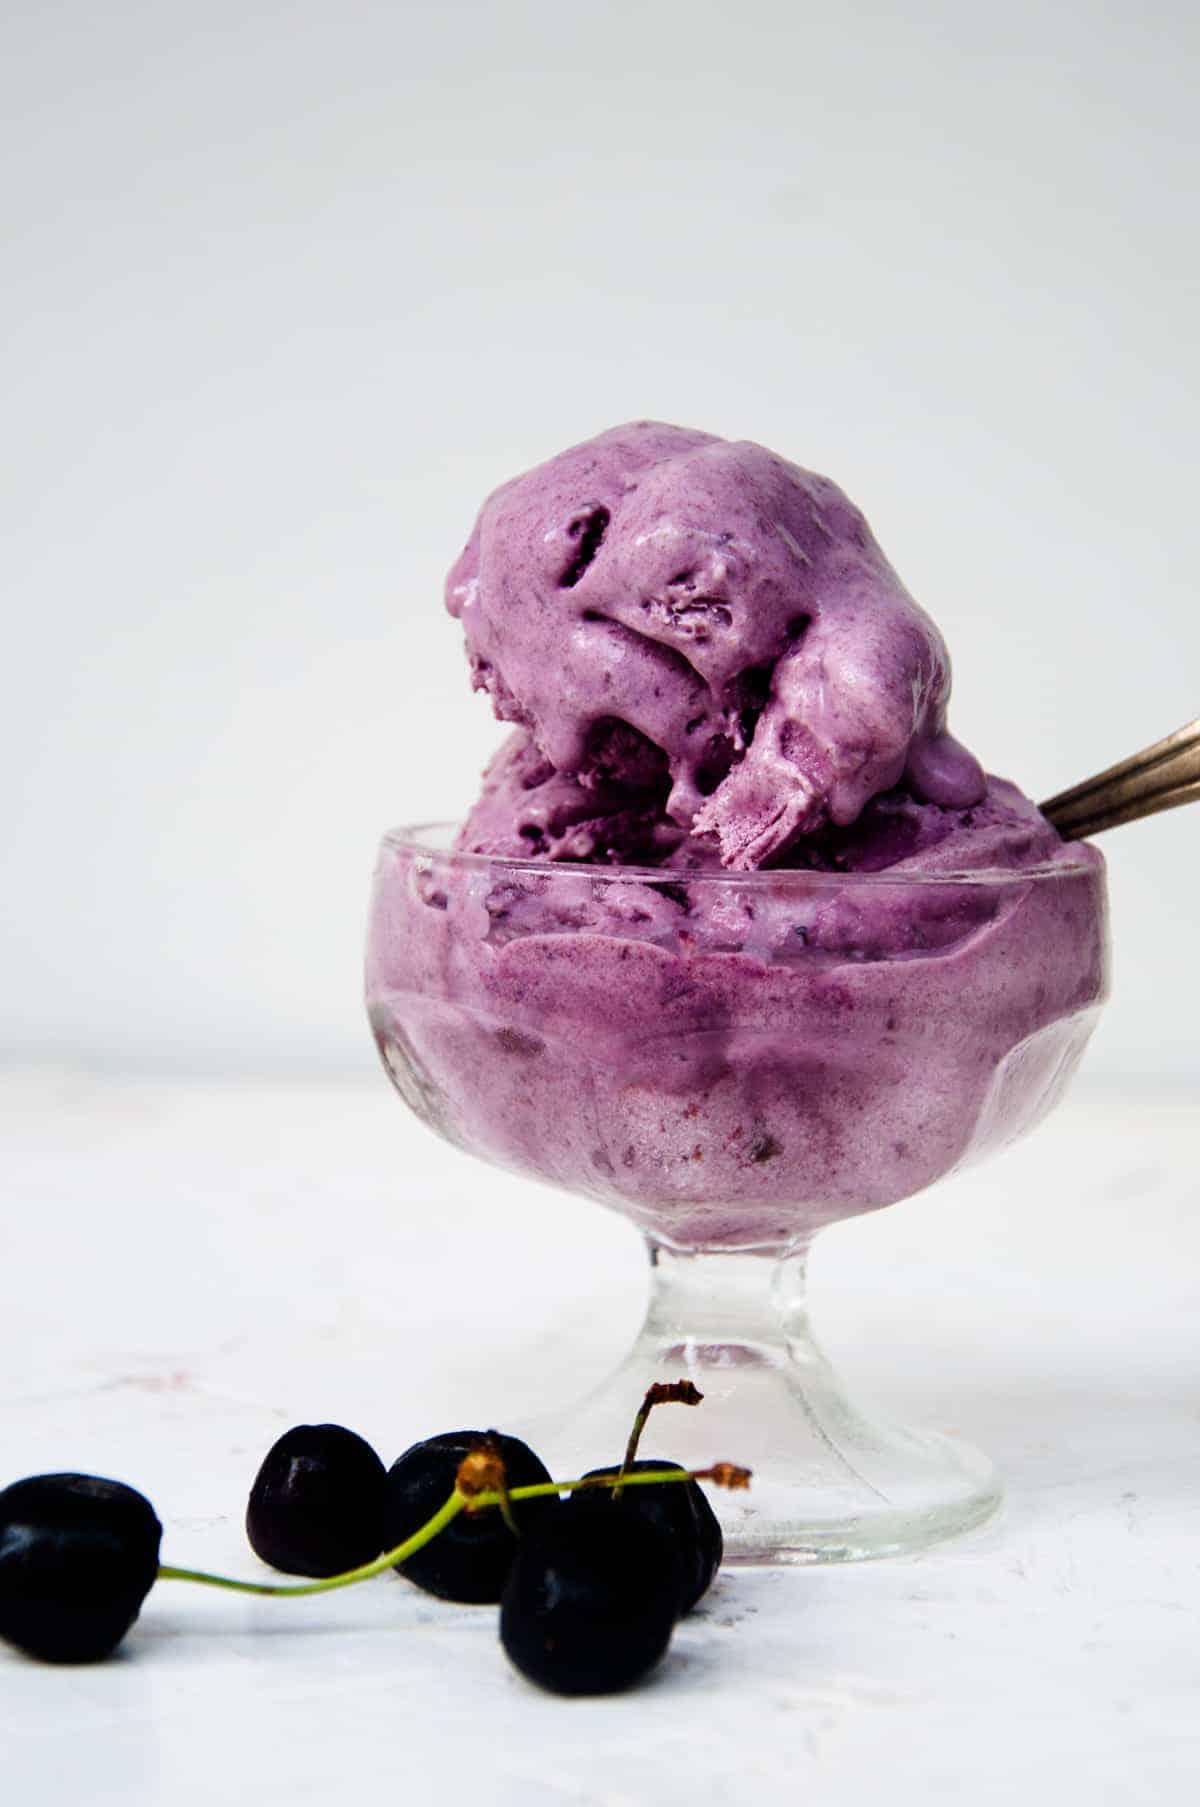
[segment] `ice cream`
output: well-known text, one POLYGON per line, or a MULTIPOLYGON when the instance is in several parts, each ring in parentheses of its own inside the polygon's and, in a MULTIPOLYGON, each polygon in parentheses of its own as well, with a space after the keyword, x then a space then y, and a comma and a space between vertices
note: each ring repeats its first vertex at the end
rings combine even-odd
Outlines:
POLYGON ((938 631, 901 587, 857 511, 834 485, 753 446, 644 422, 615 430, 504 486, 489 499, 447 585, 448 607, 462 619, 475 680, 514 729, 497 754, 454 844, 392 836, 380 856, 371 927, 367 993, 378 1043, 398 1087, 426 1118, 462 1145, 613 1205, 673 1246, 780 1248, 824 1222, 906 1197, 982 1148, 1015 1135, 1048 1106, 1077 1061, 1106 988, 1103 862, 1091 847, 1067 846, 1018 788, 983 771, 946 730, 950 664, 938 631))
MULTIPOLYGON (((664 815, 664 786, 625 787, 603 779, 588 784, 553 769, 524 730, 510 734, 486 770, 481 795, 460 829, 456 844, 466 852, 511 858, 647 866, 697 873, 722 870, 714 838, 687 832, 664 815)), ((997 777, 984 777, 980 798, 969 807, 951 808, 923 801, 901 786, 873 797, 851 824, 828 823, 795 843, 774 865, 812 871, 869 873, 889 869, 950 873, 981 869, 1021 868, 1059 859, 1067 852, 1057 832, 1015 786, 997 777)))
POLYGON ((489 498, 447 583, 447 607, 462 620, 476 685, 488 690, 498 717, 524 725, 549 766, 589 786, 616 781, 636 790, 668 780, 665 814, 682 828, 717 838, 725 865, 759 867, 825 823, 852 823, 871 797, 904 781, 916 796, 944 807, 969 807, 983 796, 982 770, 945 729, 950 666, 940 634, 900 584, 859 512, 832 482, 788 463, 761 447, 644 421, 611 430, 504 486, 489 498))

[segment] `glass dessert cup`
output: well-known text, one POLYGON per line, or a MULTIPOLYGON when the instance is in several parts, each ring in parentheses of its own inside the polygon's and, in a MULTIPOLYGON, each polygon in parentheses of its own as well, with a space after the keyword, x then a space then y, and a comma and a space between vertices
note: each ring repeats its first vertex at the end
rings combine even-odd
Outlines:
POLYGON ((1091 847, 1063 849, 1061 860, 1017 870, 851 874, 782 870, 738 874, 541 863, 451 851, 454 829, 440 826, 385 835, 375 877, 367 952, 367 1008, 387 1074, 416 1115, 461 1149, 619 1210, 643 1232, 651 1256, 651 1302, 633 1351, 603 1386, 540 1434, 560 1473, 614 1458, 649 1383, 690 1377, 706 1397, 699 1412, 677 1412, 645 1449, 689 1464, 729 1458, 754 1468, 751 1491, 714 1496, 731 1562, 845 1561, 917 1549, 986 1520, 1000 1497, 990 1462, 963 1444, 876 1418, 851 1403, 808 1329, 804 1280, 806 1251, 822 1226, 898 1201, 1028 1130, 1052 1108, 1077 1064, 1107 992, 1107 935, 1103 863, 1091 847))

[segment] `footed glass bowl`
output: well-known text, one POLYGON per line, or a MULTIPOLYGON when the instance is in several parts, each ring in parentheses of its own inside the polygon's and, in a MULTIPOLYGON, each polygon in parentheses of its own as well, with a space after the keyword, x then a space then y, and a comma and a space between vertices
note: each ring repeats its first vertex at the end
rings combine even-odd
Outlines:
POLYGON ((1041 867, 961 873, 692 873, 526 861, 453 852, 451 826, 386 834, 375 875, 367 955, 367 1010, 388 1075, 411 1109, 457 1147, 621 1211, 647 1238, 653 1279, 647 1319, 632 1351, 607 1384, 562 1419, 554 1457, 594 1465, 597 1450, 619 1450, 646 1386, 690 1376, 706 1397, 701 1411, 671 1415, 670 1456, 686 1463, 729 1457, 754 1467, 752 1490, 718 1497, 730 1561, 844 1560, 914 1549, 984 1520, 1000 1497, 990 1463, 964 1445, 871 1418, 851 1403, 808 1331, 804 1281, 806 1251, 821 1226, 901 1200, 1035 1125, 1059 1098, 1093 1028, 1107 989, 1106 897, 1101 856, 1080 845, 1041 867))

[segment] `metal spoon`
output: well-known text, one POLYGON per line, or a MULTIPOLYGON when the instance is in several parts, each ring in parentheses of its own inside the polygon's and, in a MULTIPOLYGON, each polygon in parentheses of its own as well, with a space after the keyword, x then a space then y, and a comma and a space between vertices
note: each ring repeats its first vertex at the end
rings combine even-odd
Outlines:
POLYGON ((1054 796, 1039 807, 1065 840, 1082 839, 1145 816, 1200 800, 1200 718, 1152 745, 1078 785, 1054 796))

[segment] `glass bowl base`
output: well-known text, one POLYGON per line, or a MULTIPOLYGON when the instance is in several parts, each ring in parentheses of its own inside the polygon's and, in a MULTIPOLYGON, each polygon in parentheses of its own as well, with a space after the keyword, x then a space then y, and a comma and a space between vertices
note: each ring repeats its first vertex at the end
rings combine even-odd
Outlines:
POLYGON ((990 1461, 972 1448, 940 1434, 902 1428, 853 1404, 808 1330, 803 1303, 803 1256, 780 1260, 745 1254, 682 1255, 654 1248, 654 1283, 648 1318, 629 1356, 603 1384, 574 1407, 551 1418, 528 1419, 520 1430, 563 1476, 619 1460, 637 1407, 652 1383, 690 1379, 704 1396, 698 1408, 666 1403, 651 1414, 638 1453, 701 1468, 725 1460, 753 1470, 747 1491, 705 1487, 723 1530, 727 1564, 805 1564, 862 1560, 920 1550, 983 1523, 999 1505, 1000 1488, 990 1461))

